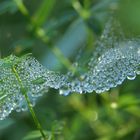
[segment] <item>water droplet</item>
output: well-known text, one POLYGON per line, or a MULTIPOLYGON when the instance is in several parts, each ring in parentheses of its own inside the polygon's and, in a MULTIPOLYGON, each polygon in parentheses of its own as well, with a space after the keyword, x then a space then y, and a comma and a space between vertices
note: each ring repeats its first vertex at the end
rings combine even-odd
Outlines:
POLYGON ((62 95, 66 96, 70 94, 70 90, 68 90, 60 89, 59 92, 60 95, 62 95))
POLYGON ((140 64, 136 69, 136 72, 139 76, 140 74, 140 64))
POLYGON ((134 80, 136 77, 136 73, 132 71, 133 72, 129 72, 127 75, 127 79, 130 80, 134 80))

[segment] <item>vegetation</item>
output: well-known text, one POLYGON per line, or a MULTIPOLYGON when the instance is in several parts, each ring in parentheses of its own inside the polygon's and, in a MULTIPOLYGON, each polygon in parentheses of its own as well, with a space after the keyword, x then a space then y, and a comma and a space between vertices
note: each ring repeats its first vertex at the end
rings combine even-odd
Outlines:
MULTIPOLYGON (((0 89, 0 113, 6 104, 9 108, 5 109, 5 116, 0 115, 0 119, 7 117, 5 119, 0 121, 0 140, 37 140, 41 139, 54 140, 115 140, 140 140, 140 115, 139 111, 140 103, 139 87, 140 79, 139 75, 133 81, 125 80, 122 85, 119 86, 101 94, 96 94, 95 92, 83 94, 77 94, 77 92, 73 92, 67 96, 60 95, 65 88, 59 91, 58 90, 57 84, 62 83, 62 76, 55 72, 59 71, 62 74, 69 72, 68 75, 74 73, 73 79, 81 74, 86 73, 88 70, 87 60, 91 58, 92 54, 95 50, 96 46, 101 42, 108 47, 111 43, 115 43, 112 40, 110 44, 104 39, 111 39, 117 41, 123 38, 119 29, 119 27, 114 25, 113 31, 119 39, 114 37, 112 32, 106 37, 103 36, 99 39, 106 23, 110 17, 115 16, 121 24, 124 34, 128 40, 135 39, 139 41, 140 28, 139 11, 140 2, 137 0, 125 0, 123 1, 117 0, 62 0, 61 1, 53 0, 0 0, 0 54, 2 59, 0 59, 0 89), (47 85, 46 91, 43 90, 43 97, 41 93, 40 88, 46 86, 45 80, 48 78, 52 79, 53 83, 47 85), (40 85, 38 91, 34 93, 31 87, 35 85, 40 85), (17 97, 16 100, 19 108, 16 108, 12 97, 17 97), (13 111, 9 116, 10 110, 24 111, 19 113, 13 111), (31 59, 29 53, 32 53, 33 57, 31 59), (28 105, 29 111, 25 111, 27 108, 26 104, 28 105), (26 88, 29 88, 30 93, 28 93, 26 88), (5 75, 9 77, 5 81, 5 75), (34 108, 33 106, 35 101, 37 102, 34 108), (39 62, 39 63, 33 58, 34 56, 39 62), (45 66, 46 68, 45 75, 44 72, 45 66), (22 94, 18 94, 20 90, 22 94), (51 70, 48 73, 47 69, 51 70), (9 98, 4 98, 8 95, 9 98), (30 76, 34 73, 32 78, 30 76), (50 87, 55 89, 48 89, 50 87)), ((138 43, 132 43, 132 46, 135 45, 139 47, 138 43)), ((126 52, 134 51, 128 48, 126 52)), ((132 66, 134 67, 136 62, 133 61, 132 66)), ((112 31, 111 27, 107 29, 112 31)), ((93 69, 91 65, 89 69, 93 69)), ((132 77, 127 79, 134 79, 132 77)))

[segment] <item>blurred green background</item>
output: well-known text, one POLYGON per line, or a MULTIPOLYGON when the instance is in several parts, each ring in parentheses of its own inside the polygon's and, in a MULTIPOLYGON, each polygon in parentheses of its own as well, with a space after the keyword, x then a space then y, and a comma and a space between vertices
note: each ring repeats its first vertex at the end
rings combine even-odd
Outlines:
MULTIPOLYGON (((71 64, 75 61, 77 54, 81 48, 86 47, 85 52, 87 56, 94 46, 93 45, 100 36, 103 30, 105 23, 112 13, 119 19, 121 23, 126 36, 129 37, 139 37, 140 33, 140 0, 0 0, 0 56, 3 58, 13 53, 19 56, 27 53, 31 53, 46 67, 51 70, 65 72, 69 69, 71 64)), ((52 135, 51 140, 140 140, 140 77, 138 77, 133 81, 126 80, 122 85, 107 92, 99 95, 95 93, 81 95, 74 93, 68 96, 60 96, 57 90, 51 90, 38 100, 35 110, 38 117, 43 127, 48 133, 48 135, 52 135)), ((0 122, 0 140, 24 140, 31 139, 38 140, 40 135, 35 126, 29 112, 22 112, 20 113, 14 112, 5 120, 0 122)), ((82 56, 82 60, 87 58, 82 56)))

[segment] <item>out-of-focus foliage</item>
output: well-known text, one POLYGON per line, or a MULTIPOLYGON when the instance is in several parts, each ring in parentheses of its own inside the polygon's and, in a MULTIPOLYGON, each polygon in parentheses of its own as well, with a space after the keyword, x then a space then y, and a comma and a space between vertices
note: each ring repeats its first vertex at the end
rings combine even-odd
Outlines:
MULTIPOLYGON (((127 36, 139 36, 140 32, 139 26, 140 28, 139 15, 140 11, 139 6, 139 0, 73 0, 39 0, 0 0, 0 56, 3 58, 13 53, 19 56, 30 52, 46 67, 53 70, 59 70, 65 73, 66 69, 71 69, 71 63, 78 59, 78 55, 84 54, 81 61, 86 62, 86 59, 91 52, 95 42, 100 35, 107 19, 114 13, 121 22, 127 36), (80 48, 81 52, 84 47, 84 53, 78 53, 80 48)), ((140 114, 139 110, 140 106, 140 89, 139 85, 140 81, 140 77, 138 77, 132 82, 126 80, 124 84, 118 88, 113 89, 107 93, 105 93, 98 95, 94 93, 82 95, 72 94, 66 97, 59 95, 57 90, 51 90, 40 99, 35 107, 36 113, 42 125, 50 139, 55 140, 115 140, 140 140, 140 114)), ((36 129, 32 120, 28 112, 24 112, 19 114, 13 112, 8 119, 0 122, 0 140, 39 139, 40 135, 36 129)))
POLYGON ((120 21, 121 21, 124 28, 126 32, 129 36, 135 35, 139 36, 140 32, 140 17, 139 19, 140 12, 140 8, 139 10, 140 5, 140 1, 136 0, 122 0, 124 1, 120 1, 120 5, 118 14, 120 21))

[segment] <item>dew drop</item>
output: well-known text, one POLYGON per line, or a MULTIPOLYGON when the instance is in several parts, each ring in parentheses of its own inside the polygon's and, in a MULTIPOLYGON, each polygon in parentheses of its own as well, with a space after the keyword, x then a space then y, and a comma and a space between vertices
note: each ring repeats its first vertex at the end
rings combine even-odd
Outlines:
POLYGON ((136 69, 136 72, 139 76, 140 74, 140 64, 136 69))
POLYGON ((127 79, 130 80, 134 80, 136 77, 136 73, 132 71, 133 72, 129 72, 127 75, 127 79))
POLYGON ((70 94, 70 90, 68 90, 60 89, 59 92, 60 95, 62 95, 66 96, 70 94))

